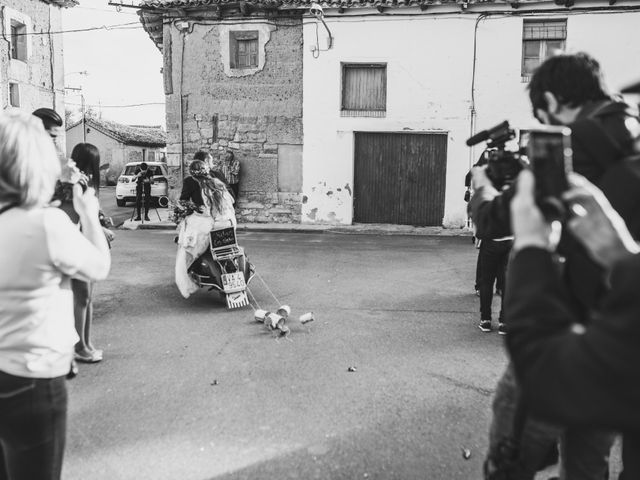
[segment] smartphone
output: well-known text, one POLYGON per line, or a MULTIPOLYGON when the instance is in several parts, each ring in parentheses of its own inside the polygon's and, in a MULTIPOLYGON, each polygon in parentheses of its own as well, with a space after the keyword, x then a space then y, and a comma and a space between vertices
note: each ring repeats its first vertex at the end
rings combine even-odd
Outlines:
POLYGON ((565 211, 561 196, 569 188, 568 181, 568 173, 572 171, 571 129, 564 126, 542 126, 527 130, 527 144, 526 148, 528 161, 535 178, 535 190, 536 202, 547 219, 554 220, 559 220, 564 217, 565 211))

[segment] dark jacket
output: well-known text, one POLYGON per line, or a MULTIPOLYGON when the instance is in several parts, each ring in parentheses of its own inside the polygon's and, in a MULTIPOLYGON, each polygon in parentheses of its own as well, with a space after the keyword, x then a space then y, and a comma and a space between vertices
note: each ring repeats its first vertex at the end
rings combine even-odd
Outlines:
MULTIPOLYGON (((605 298, 599 315, 577 334, 576 325, 584 321, 572 307, 568 291, 559 274, 551 254, 541 249, 529 248, 516 254, 511 263, 508 277, 507 296, 505 300, 506 313, 509 319, 509 333, 506 338, 507 347, 527 401, 527 407, 534 415, 569 426, 600 427, 624 432, 626 451, 631 445, 640 446, 640 296, 637 289, 640 284, 640 254, 616 264, 610 277, 612 289, 605 298)), ((623 457, 626 478, 640 478, 640 451, 632 451, 623 457)))
MULTIPOLYGON (((627 224, 635 238, 640 239, 640 208, 635 208, 640 202, 640 162, 621 161, 633 153, 634 132, 628 129, 626 122, 637 118, 637 110, 622 102, 604 101, 585 105, 572 125, 573 170, 583 175, 600 187, 627 224)), ((575 303, 587 310, 599 308, 598 303, 605 291, 599 267, 594 264, 576 239, 567 234, 563 234, 558 251, 567 257, 566 266, 566 277, 575 303)), ((478 238, 497 238, 511 234, 509 204, 515 193, 515 187, 511 186, 501 192, 489 187, 479 189, 469 202, 469 207, 478 238)))
POLYGON ((195 178, 189 176, 184 179, 181 194, 179 200, 192 201, 198 206, 204 206, 204 202, 203 199, 200 185, 195 178))

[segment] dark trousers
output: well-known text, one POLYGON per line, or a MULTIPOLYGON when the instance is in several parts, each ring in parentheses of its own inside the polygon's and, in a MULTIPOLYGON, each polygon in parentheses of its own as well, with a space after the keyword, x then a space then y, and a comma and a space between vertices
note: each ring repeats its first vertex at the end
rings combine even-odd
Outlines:
POLYGON ((60 480, 61 474, 66 434, 67 408, 67 393, 65 376, 51 379, 35 379, 14 376, 0 371, 0 480, 60 480))
MULTIPOLYGON (((480 291, 480 285, 481 267, 480 260, 481 258, 479 252, 478 255, 476 264, 476 268, 474 289, 480 291)), ((496 281, 496 289, 503 293, 506 278, 505 277, 505 272, 499 271, 496 281)))
MULTIPOLYGON (((479 257, 480 277, 480 311, 482 320, 491 320, 492 313, 491 309, 493 297, 493 287, 497 279, 505 275, 509 254, 512 244, 511 240, 500 241, 490 240, 482 240, 480 247, 479 257)), ((504 291, 501 297, 501 304, 499 321, 504 321, 502 304, 503 306, 504 291)))
POLYGON ((136 185, 136 202, 137 216, 140 217, 141 213, 142 197, 144 193, 144 203, 145 215, 148 215, 150 205, 151 191, 151 183, 144 183, 136 185))
POLYGON ((239 182, 237 183, 228 184, 231 189, 233 193, 234 199, 235 200, 237 201, 239 193, 239 182))

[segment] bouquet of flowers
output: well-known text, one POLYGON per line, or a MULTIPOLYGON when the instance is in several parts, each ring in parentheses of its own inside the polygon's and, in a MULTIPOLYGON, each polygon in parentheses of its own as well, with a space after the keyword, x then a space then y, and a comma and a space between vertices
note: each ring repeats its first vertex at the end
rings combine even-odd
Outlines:
POLYGON ((173 221, 174 223, 178 224, 188 216, 195 212, 202 213, 201 207, 200 207, 190 200, 187 201, 183 200, 179 200, 173 204, 173 213, 169 216, 169 220, 173 221))

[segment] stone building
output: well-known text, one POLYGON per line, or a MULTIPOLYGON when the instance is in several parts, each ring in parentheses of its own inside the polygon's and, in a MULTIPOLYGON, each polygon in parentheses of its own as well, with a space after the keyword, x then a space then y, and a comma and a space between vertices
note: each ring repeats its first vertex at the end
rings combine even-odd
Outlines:
POLYGON ((114 185, 128 162, 144 161, 151 162, 166 161, 166 132, 159 126, 147 126, 127 125, 99 118, 87 117, 84 121, 78 120, 66 126, 66 151, 70 155, 75 145, 82 142, 90 143, 99 148, 102 166, 108 164, 108 168, 104 168, 101 172, 103 185, 114 185))
POLYGON ((242 162, 240 213, 247 221, 345 224, 358 223, 382 223, 461 227, 465 224, 464 177, 483 146, 470 149, 465 144, 466 138, 507 118, 515 128, 534 124, 526 88, 535 66, 556 50, 585 51, 599 59, 614 90, 640 76, 629 61, 640 54, 640 4, 631 0, 358 0, 256 0, 229 2, 222 0, 144 0, 139 11, 145 29, 164 55, 164 72, 167 97, 168 158, 177 171, 196 149, 233 149, 242 162))
POLYGON ((300 222, 302 177, 302 15, 283 15, 276 9, 234 3, 214 8, 207 2, 187 2, 189 10, 184 16, 178 15, 172 5, 186 2, 153 2, 153 6, 142 11, 141 19, 152 39, 163 52, 167 119, 167 162, 174 175, 176 185, 196 151, 204 148, 216 156, 230 148, 241 165, 240 182, 239 217, 246 222, 300 222), (249 18, 242 13, 245 7, 251 8, 253 17, 249 18))
POLYGON ((64 78, 62 36, 50 33, 62 31, 62 18, 61 9, 77 5, 77 0, 2 0, 0 7, 0 26, 3 40, 0 44, 0 103, 3 108, 17 107, 32 111, 40 107, 52 107, 62 115, 64 111, 64 78))

